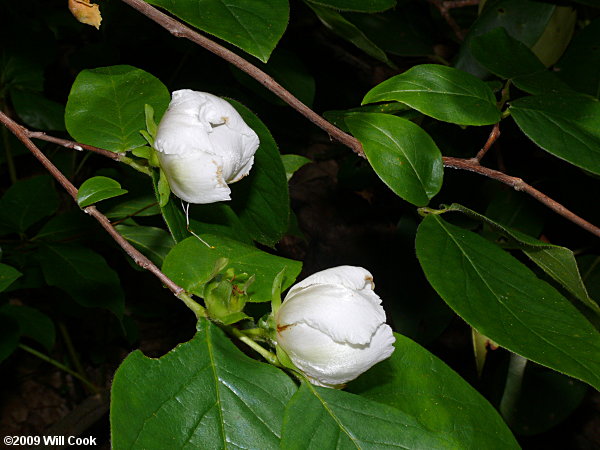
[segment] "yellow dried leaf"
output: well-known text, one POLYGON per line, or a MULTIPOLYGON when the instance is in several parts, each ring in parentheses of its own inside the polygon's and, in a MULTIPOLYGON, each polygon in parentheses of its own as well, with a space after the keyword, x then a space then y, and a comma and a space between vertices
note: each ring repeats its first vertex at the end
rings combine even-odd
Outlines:
POLYGON ((99 29, 102 18, 99 9, 99 5, 90 3, 90 0, 68 0, 68 6, 70 11, 79 22, 86 24, 91 25, 99 29))

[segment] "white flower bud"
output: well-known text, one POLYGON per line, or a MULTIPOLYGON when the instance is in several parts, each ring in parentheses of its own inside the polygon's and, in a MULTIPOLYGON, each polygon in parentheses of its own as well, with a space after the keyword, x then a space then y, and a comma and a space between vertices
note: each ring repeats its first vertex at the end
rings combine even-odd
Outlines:
POLYGON ((187 90, 173 91, 171 102, 158 127, 154 147, 157 151, 160 164, 168 180, 172 192, 183 200, 191 203, 204 204, 231 199, 228 184, 238 181, 249 173, 254 161, 254 155, 259 145, 258 136, 243 120, 237 111, 226 101, 212 94, 187 90))
POLYGON ((385 324, 386 316, 381 304, 381 300, 375 292, 372 275, 361 267, 341 266, 315 273, 291 288, 275 316, 277 327, 277 344, 285 351, 297 368, 306 374, 313 384, 328 387, 339 387, 349 381, 354 379, 377 363, 387 358, 393 353, 395 340, 391 328, 385 324))

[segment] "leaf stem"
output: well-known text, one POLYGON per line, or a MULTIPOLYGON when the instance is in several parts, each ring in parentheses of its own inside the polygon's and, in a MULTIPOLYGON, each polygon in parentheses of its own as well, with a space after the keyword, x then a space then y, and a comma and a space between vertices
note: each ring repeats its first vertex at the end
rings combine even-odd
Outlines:
POLYGON ((271 364, 278 367, 282 367, 276 355, 263 347, 238 329, 233 327, 224 327, 226 331, 234 336, 239 340, 247 345, 258 353, 266 360, 271 364))
POLYGON ((513 425, 516 418, 515 416, 522 385, 523 378, 528 360, 520 355, 513 353, 511 353, 505 388, 501 399, 499 409, 503 417, 509 426, 513 425))
POLYGON ((49 363, 69 374, 80 381, 93 392, 97 393, 101 391, 99 387, 95 385, 83 376, 75 371, 66 366, 50 357, 24 344, 19 344, 20 348, 37 357, 44 361, 49 363))
MULTIPOLYGON (((77 372, 80 374, 81 378, 87 379, 86 373, 76 352, 66 326, 62 322, 58 322, 58 326, 69 355, 75 367, 77 372)), ((94 393, 98 392, 95 389, 94 393)))

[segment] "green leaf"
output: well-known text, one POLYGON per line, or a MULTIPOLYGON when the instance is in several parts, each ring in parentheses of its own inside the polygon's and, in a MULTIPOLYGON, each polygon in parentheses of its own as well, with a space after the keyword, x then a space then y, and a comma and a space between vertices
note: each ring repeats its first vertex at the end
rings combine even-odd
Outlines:
POLYGON ((488 225, 496 232, 508 239, 517 243, 525 254, 546 273, 559 283, 584 304, 596 312, 600 312, 600 306, 589 296, 580 274, 574 253, 570 249, 537 240, 530 236, 505 226, 459 204, 452 204, 445 210, 461 212, 488 225))
POLYGON ((196 205, 190 205, 190 228, 197 234, 202 234, 204 233, 224 236, 247 244, 252 245, 253 241, 246 228, 232 208, 232 207, 224 202, 210 204, 196 205))
POLYGON ((434 42, 434 28, 430 21, 429 17, 422 13, 421 5, 417 5, 412 2, 408 2, 404 5, 400 5, 394 9, 381 14, 347 13, 343 16, 359 29, 377 46, 386 53, 401 56, 428 56, 436 54, 433 48, 434 42))
POLYGON ((425 64, 416 66, 379 84, 369 91, 363 100, 362 104, 384 101, 399 101, 423 113, 436 119, 461 125, 483 125, 494 124, 500 120, 500 112, 497 108, 495 98, 491 89, 482 81, 472 75, 454 68, 431 64, 425 64))
POLYGON ((228 266, 234 269, 236 273, 245 273, 256 276, 255 282, 249 287, 248 293, 252 302, 265 302, 271 300, 272 282, 276 275, 285 267, 285 275, 283 283, 283 289, 288 288, 295 280, 301 269, 301 263, 296 261, 269 254, 251 246, 220 236, 203 234, 199 236, 209 244, 210 248, 195 237, 191 237, 177 244, 166 257, 162 268, 163 272, 179 285, 190 292, 201 295, 203 284, 209 280, 216 262, 220 258, 227 258, 229 262, 228 266))
POLYGON ((286 173, 286 178, 288 182, 295 172, 299 170, 303 166, 312 162, 310 159, 300 155, 290 154, 281 155, 282 162, 286 173))
POLYGON ((165 257, 175 244, 174 240, 170 234, 164 230, 160 228, 145 226, 132 226, 120 224, 115 227, 118 232, 159 267, 161 266, 165 257))
POLYGON ((56 245, 41 246, 37 258, 41 265, 45 280, 51 286, 57 287, 67 292, 75 301, 84 306, 105 308, 113 312, 118 318, 122 317, 124 309, 124 296, 120 286, 120 281, 115 271, 110 268, 103 257, 97 253, 85 247, 72 245, 56 245))
POLYGON ((499 27, 504 27, 509 35, 531 48, 543 34, 557 6, 551 4, 527 0, 502 0, 487 2, 479 18, 472 24, 455 60, 454 66, 458 69, 466 71, 482 78, 488 74, 477 62, 470 51, 471 39, 499 27))
POLYGON ((471 50, 474 56, 481 65, 494 74, 505 79, 510 79, 519 88, 527 92, 535 94, 546 92, 568 92, 572 90, 553 72, 548 71, 544 65, 526 45, 517 40, 510 37, 504 28, 497 28, 489 32, 473 38, 471 42, 471 50))
POLYGON ((10 96, 14 109, 23 122, 31 127, 43 130, 48 130, 65 131, 64 116, 65 107, 61 104, 51 100, 36 92, 26 91, 15 89, 10 89, 10 96))
POLYGON ((404 199, 418 206, 426 205, 432 197, 436 195, 442 185, 443 169, 442 156, 436 145, 429 135, 418 126, 407 120, 389 115, 373 113, 357 113, 347 117, 346 121, 352 132, 361 142, 368 160, 380 178, 398 195, 404 199))
POLYGON ((510 108, 511 114, 520 129, 534 142, 544 150, 562 159, 596 174, 600 174, 600 102, 586 96, 560 95, 540 95, 521 98, 512 102, 510 108))
POLYGON ((116 181, 110 178, 102 176, 96 176, 85 181, 79 188, 77 196, 77 202, 82 208, 110 198, 117 197, 128 192, 120 187, 122 186, 116 181))
POLYGON ((597 98, 600 97, 600 47, 597 42, 600 42, 600 18, 596 18, 575 36, 561 59, 555 66, 557 75, 572 88, 580 92, 591 95, 597 98))
POLYGON ((348 386, 349 391, 371 400, 388 405, 416 418, 426 429, 439 434, 451 448, 489 448, 516 449, 520 448, 506 424, 491 404, 462 378, 442 361, 411 340, 399 334, 395 334, 395 351, 390 358, 376 365, 348 386))
POLYGON ((332 450, 337 449, 382 449, 386 448, 425 449, 439 449, 452 448, 444 437, 430 431, 412 416, 396 409, 343 391, 315 386, 304 382, 287 405, 284 419, 281 443, 281 448, 293 450, 298 449, 332 450))
POLYGON ((150 195, 142 196, 123 201, 110 209, 104 214, 111 219, 118 219, 128 217, 140 217, 151 216, 160 214, 160 208, 154 196, 150 195))
POLYGON ((165 207, 169 200, 171 192, 167 177, 161 167, 159 170, 159 179, 157 185, 157 190, 159 205, 161 208, 165 207))
POLYGON ((570 6, 556 6, 554 12, 545 28, 543 33, 532 47, 532 50, 545 66, 549 67, 557 62, 564 52, 571 40, 577 20, 577 14, 575 10, 570 6))
POLYGON ((0 293, 6 289, 17 279, 22 276, 22 273, 17 270, 11 266, 4 264, 0 263, 0 293))
POLYGON ((323 24, 334 33, 346 40, 350 42, 370 56, 389 65, 391 67, 396 67, 388 58, 385 52, 371 41, 363 32, 339 13, 329 8, 320 6, 311 2, 306 4, 312 9, 323 24))
POLYGON ((0 362, 4 361, 8 357, 14 352, 18 345, 19 339, 19 325, 13 318, 0 313, 0 362))
POLYGON ((19 233, 25 232, 29 227, 45 217, 52 215, 57 209, 59 205, 59 199, 54 187, 53 182, 51 177, 47 175, 42 175, 25 180, 21 180, 11 186, 5 193, 0 200, 0 222, 12 230, 19 233))
POLYGON ((393 8, 396 4, 396 0, 307 0, 311 3, 332 8, 337 10, 363 12, 378 12, 393 8))
POLYGON ((231 185, 232 193, 232 207, 247 230, 252 239, 265 245, 272 246, 279 241, 288 228, 290 210, 288 189, 286 175, 279 151, 275 142, 266 126, 248 109, 236 101, 228 99, 240 114, 248 126, 256 132, 260 140, 260 145, 254 157, 254 164, 248 176, 236 184, 231 185))
POLYGON ((180 345, 159 359, 147 358, 138 350, 129 355, 116 372, 111 390, 111 435, 114 448, 144 449, 149 448, 179 449, 190 448, 242 448, 275 449, 279 447, 284 407, 297 388, 289 377, 274 367, 251 359, 237 349, 218 327, 206 320, 200 319, 197 326, 198 331, 193 339, 180 345))
POLYGON ((326 111, 322 114, 327 120, 343 130, 347 132, 351 132, 345 121, 346 118, 351 115, 357 113, 377 113, 392 114, 410 120, 418 117, 422 117, 421 113, 404 104, 396 102, 392 102, 388 103, 382 103, 370 105, 365 105, 360 107, 343 110, 336 110, 326 111))
POLYGON ((419 226, 416 243, 417 256, 428 280, 444 300, 468 323, 478 331, 504 347, 531 360, 587 382, 596 387, 600 386, 600 334, 572 304, 549 285, 536 277, 534 273, 512 256, 487 240, 474 233, 452 225, 435 215, 428 215, 419 226))
POLYGON ((148 2, 163 8, 190 24, 200 29, 216 36, 238 47, 265 62, 269 59, 269 56, 286 29, 289 18, 289 6, 287 0, 270 0, 266 2, 257 2, 253 0, 234 0, 227 2, 220 0, 152 0, 148 2))
POLYGON ((40 343, 49 353, 53 349, 55 341, 55 327, 53 321, 45 314, 36 309, 30 307, 13 305, 8 304, 0 307, 0 314, 11 318, 19 325, 19 335, 28 337, 40 343))
POLYGON ((117 152, 123 152, 146 144, 138 130, 145 129, 145 104, 151 105, 159 117, 165 112, 171 98, 166 87, 154 76, 142 70, 126 65, 119 65, 81 71, 72 86, 66 106, 65 117, 66 128, 72 137, 79 142, 117 152))

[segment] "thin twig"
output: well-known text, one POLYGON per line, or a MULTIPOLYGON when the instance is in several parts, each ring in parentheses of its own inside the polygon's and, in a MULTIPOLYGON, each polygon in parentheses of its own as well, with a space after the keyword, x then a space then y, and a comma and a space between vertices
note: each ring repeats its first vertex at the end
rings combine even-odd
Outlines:
MULTIPOLYGON (((177 297, 183 301, 198 317, 206 315, 203 307, 192 300, 182 287, 179 286, 168 277, 153 263, 145 256, 136 249, 122 236, 118 233, 106 216, 97 210, 95 206, 88 206, 82 210, 96 219, 99 223, 125 252, 133 259, 136 264, 152 273, 177 297)), ((32 141, 29 137, 26 129, 15 122, 4 113, 0 112, 0 120, 30 151, 62 186, 76 202, 78 190, 42 152, 32 141)))
POLYGON ((496 141, 499 137, 501 133, 500 132, 500 126, 499 128, 500 123, 498 121, 494 126, 486 142, 482 148, 477 154, 471 161, 479 163, 491 147, 496 141))
POLYGON ((176 37, 183 37, 199 45, 232 64, 258 81, 309 120, 329 134, 333 138, 352 149, 356 153, 364 157, 362 146, 358 140, 334 126, 303 103, 266 73, 235 53, 191 29, 142 0, 121 0, 126 3, 164 28, 176 37))
POLYGON ((446 22, 452 29, 456 36, 460 41, 464 40, 466 32, 462 29, 450 14, 450 9, 478 4, 478 1, 475 3, 469 0, 459 1, 427 0, 428 2, 436 7, 446 22))
POLYGON ((128 165, 138 171, 151 176, 151 171, 147 166, 140 164, 133 159, 122 154, 93 146, 48 135, 43 132, 29 130, 23 127, 21 127, 24 133, 30 138, 37 139, 53 143, 71 149, 79 151, 87 150, 114 160, 128 165))
POLYGON ((518 191, 525 192, 560 215, 584 229, 597 236, 600 237, 600 228, 580 217, 562 205, 525 182, 520 178, 511 176, 499 171, 482 166, 478 163, 471 160, 449 157, 444 157, 444 166, 456 169, 471 171, 503 183, 518 191))
POLYGON ((120 161, 122 155, 118 153, 103 149, 97 147, 76 142, 47 135, 46 133, 37 131, 32 131, 25 129, 23 130, 29 138, 41 140, 57 144, 63 147, 79 151, 87 150, 101 155, 107 157, 116 161, 120 161))
MULTIPOLYGON (((164 28, 176 37, 183 37, 199 45, 234 65, 248 74, 288 104, 330 135, 362 157, 366 158, 360 142, 355 138, 339 129, 324 119, 295 97, 267 74, 243 58, 186 26, 155 8, 142 0, 121 0, 126 3, 164 28)), ((476 161, 448 157, 444 157, 444 165, 448 167, 475 172, 504 183, 516 189, 527 193, 562 216, 592 233, 600 237, 600 229, 576 215, 560 204, 529 185, 522 180, 482 166, 476 161)), ((451 2, 450 8, 478 4, 474 1, 466 0, 461 2, 451 2)), ((435 4, 435 0, 429 0, 435 4)))

